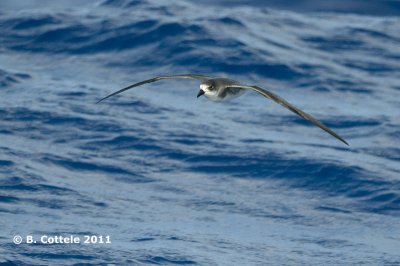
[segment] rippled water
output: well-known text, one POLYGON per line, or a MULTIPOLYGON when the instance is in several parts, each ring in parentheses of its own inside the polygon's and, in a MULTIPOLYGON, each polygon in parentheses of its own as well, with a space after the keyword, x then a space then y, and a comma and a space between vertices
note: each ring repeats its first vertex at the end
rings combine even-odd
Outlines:
POLYGON ((59 2, 47 1, 3 1, 0 5, 0 228, 0 265, 144 264, 254 265, 277 264, 400 264, 400 115, 400 19, 393 15, 400 11, 398 2, 392 1, 392 6, 374 1, 358 9, 353 6, 343 13, 343 6, 329 7, 320 2, 308 11, 321 10, 325 12, 303 12, 309 5, 289 11, 273 9, 261 2, 161 1, 122 0, 91 3, 84 1, 59 2), (229 77, 269 89, 320 119, 351 143, 347 147, 321 130, 255 93, 249 93, 228 103, 212 103, 203 98, 196 99, 199 82, 187 80, 169 80, 147 85, 96 105, 98 99, 124 86, 157 74, 197 73, 229 77), (112 244, 13 244, 14 235, 28 236, 109 235, 112 244))

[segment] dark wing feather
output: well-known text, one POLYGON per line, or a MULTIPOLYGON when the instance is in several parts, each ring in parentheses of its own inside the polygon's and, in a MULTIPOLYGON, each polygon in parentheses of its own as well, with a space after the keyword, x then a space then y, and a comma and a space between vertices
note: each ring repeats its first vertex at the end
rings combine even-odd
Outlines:
POLYGON ((236 87, 253 90, 259 93, 265 97, 272 100, 277 103, 283 106, 301 117, 311 122, 315 125, 319 127, 333 136, 347 145, 349 145, 344 139, 332 130, 316 119, 310 115, 302 111, 285 100, 277 95, 271 92, 257 86, 235 85, 231 86, 228 87, 236 87))
POLYGON ((115 92, 99 100, 97 103, 99 103, 104 100, 113 96, 121 93, 132 88, 143 85, 144 84, 151 83, 159 80, 166 79, 172 79, 176 78, 187 79, 194 79, 202 81, 205 80, 213 78, 205 75, 189 74, 182 74, 184 75, 179 75, 161 76, 155 77, 151 79, 146 80, 133 84, 115 92))

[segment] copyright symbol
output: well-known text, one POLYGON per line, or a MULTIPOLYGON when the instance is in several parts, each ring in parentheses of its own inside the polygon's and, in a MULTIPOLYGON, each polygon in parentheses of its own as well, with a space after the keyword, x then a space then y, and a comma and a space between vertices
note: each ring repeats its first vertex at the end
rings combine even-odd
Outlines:
POLYGON ((13 238, 13 240, 14 244, 18 244, 17 245, 22 243, 22 239, 23 240, 21 236, 17 235, 16 234, 13 238))

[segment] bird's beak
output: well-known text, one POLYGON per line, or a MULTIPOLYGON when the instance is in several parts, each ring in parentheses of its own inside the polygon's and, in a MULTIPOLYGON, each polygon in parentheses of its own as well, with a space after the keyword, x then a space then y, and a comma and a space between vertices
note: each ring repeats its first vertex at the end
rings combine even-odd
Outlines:
POLYGON ((206 93, 205 92, 205 91, 201 89, 200 89, 197 95, 197 98, 206 93))

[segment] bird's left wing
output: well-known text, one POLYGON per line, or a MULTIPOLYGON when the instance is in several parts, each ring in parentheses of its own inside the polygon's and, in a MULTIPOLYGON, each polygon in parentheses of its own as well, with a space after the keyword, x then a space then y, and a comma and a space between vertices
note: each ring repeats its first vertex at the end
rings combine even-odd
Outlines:
POLYGON ((147 83, 151 83, 159 80, 166 79, 172 79, 176 78, 185 79, 193 79, 202 81, 205 80, 212 78, 212 77, 204 75, 192 74, 184 74, 180 75, 176 75, 162 76, 158 76, 151 79, 146 80, 133 84, 115 92, 99 100, 97 103, 99 103, 104 100, 108 98, 118 94, 135 87, 140 86, 147 83))
POLYGON ((313 117, 310 115, 302 111, 285 100, 277 95, 271 92, 257 86, 237 85, 231 85, 227 87, 250 89, 255 91, 259 93, 265 97, 272 100, 277 103, 288 109, 301 117, 311 122, 315 125, 319 127, 333 136, 347 145, 349 145, 344 139, 332 130, 318 120, 313 117))

